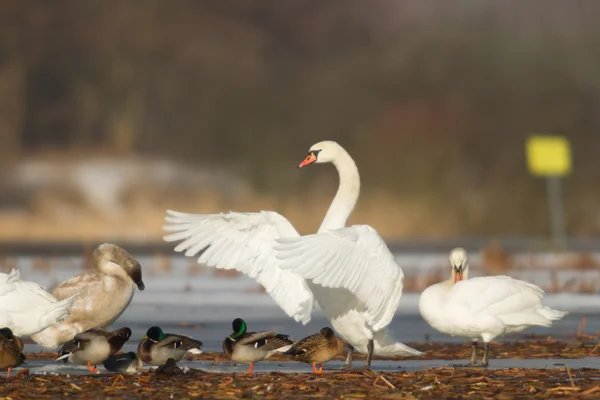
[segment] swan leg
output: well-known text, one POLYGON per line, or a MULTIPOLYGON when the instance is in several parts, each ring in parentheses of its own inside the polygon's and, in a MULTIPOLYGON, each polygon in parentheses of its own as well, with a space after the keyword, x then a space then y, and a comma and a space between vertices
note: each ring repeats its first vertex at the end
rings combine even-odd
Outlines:
POLYGON ((346 361, 342 369, 347 370, 351 370, 352 368, 352 354, 354 350, 354 347, 348 343, 347 348, 348 349, 346 361))
POLYGON ((370 370, 371 362, 374 348, 374 344, 373 339, 370 339, 367 346, 368 351, 367 358, 365 362, 365 366, 364 366, 366 370, 370 370))
POLYGON ((472 343, 472 352, 470 365, 472 366, 476 366, 477 364, 477 357, 476 359, 477 353, 477 349, 478 345, 477 340, 473 340, 472 343))
POLYGON ((484 355, 483 357, 481 366, 483 367, 487 367, 488 366, 489 358, 489 344, 487 341, 485 344, 485 348, 484 355))

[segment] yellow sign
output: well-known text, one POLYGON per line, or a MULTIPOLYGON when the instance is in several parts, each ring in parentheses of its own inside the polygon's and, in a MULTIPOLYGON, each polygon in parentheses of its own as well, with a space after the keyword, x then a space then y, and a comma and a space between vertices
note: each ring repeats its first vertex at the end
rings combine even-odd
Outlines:
POLYGON ((572 167, 571 162, 570 145, 567 139, 562 136, 536 135, 531 137, 527 140, 526 147, 528 166, 529 172, 534 175, 543 176, 567 176, 571 171, 572 167))

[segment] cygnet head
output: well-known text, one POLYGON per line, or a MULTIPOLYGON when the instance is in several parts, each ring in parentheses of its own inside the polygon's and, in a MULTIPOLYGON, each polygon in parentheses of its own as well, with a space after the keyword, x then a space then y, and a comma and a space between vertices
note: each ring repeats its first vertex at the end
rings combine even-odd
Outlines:
POLYGON ((129 277, 137 286, 139 290, 144 290, 145 286, 142 280, 142 273, 140 264, 132 256, 119 246, 113 244, 105 243, 97 247, 93 253, 93 257, 96 262, 97 267, 102 273, 124 277, 129 277))
POLYGON ((467 253, 465 249, 461 248, 454 248, 450 253, 449 258, 452 269, 452 278, 455 283, 464 279, 468 279, 468 264, 467 253))
POLYGON ((317 163, 325 163, 332 162, 338 157, 340 153, 345 151, 337 142, 331 141, 324 141, 317 143, 310 147, 307 157, 299 164, 298 168, 300 168, 310 164, 317 163))

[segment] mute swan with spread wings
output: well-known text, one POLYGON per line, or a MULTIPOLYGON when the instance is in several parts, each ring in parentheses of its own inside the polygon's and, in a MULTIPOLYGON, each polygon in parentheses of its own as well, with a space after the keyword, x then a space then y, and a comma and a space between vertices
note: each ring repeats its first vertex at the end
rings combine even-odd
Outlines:
MULTIPOLYGON (((339 335, 348 342, 349 348, 368 354, 366 366, 370 365, 371 355, 421 355, 422 353, 392 339, 386 328, 394 314, 401 296, 404 275, 383 241, 372 227, 361 225, 344 228, 358 198, 360 187, 360 179, 356 165, 348 153, 337 142, 325 141, 313 145, 300 167, 315 163, 332 163, 338 170, 340 182, 336 195, 317 234, 301 237, 288 220, 276 212, 264 211, 257 213, 186 214, 168 210, 166 231, 174 232, 164 237, 165 242, 182 241, 174 250, 178 252, 185 251, 186 256, 199 256, 198 262, 224 269, 236 269, 256 279, 288 315, 304 323, 309 322, 315 298, 339 335), (311 260, 314 264, 307 266, 305 260, 311 260)), ((346 365, 351 366, 351 350, 346 365)))
POLYGON ((487 367, 489 359, 489 343, 496 337, 509 333, 521 331, 532 326, 551 326, 554 321, 563 318, 567 313, 555 310, 543 305, 543 290, 532 284, 506 276, 481 277, 468 279, 468 264, 466 251, 460 247, 452 250, 449 257, 452 269, 451 276, 449 280, 431 286, 424 291, 419 300, 419 309, 422 316, 434 329, 452 336, 472 338, 472 349, 471 366, 476 366, 477 339, 481 338, 485 344, 485 350, 481 366, 487 367))

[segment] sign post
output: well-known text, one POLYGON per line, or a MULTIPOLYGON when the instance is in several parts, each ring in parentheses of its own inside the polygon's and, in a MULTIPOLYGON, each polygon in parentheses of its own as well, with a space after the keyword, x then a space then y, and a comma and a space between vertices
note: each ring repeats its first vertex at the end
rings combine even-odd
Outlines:
POLYGON ((547 192, 548 202, 551 224, 551 231, 553 241, 556 247, 564 248, 566 241, 566 234, 564 218, 564 209, 562 197, 562 178, 570 174, 572 168, 570 146, 568 141, 564 136, 544 135, 534 135, 527 140, 526 147, 528 167, 530 173, 535 176, 541 176, 547 178, 547 192))

